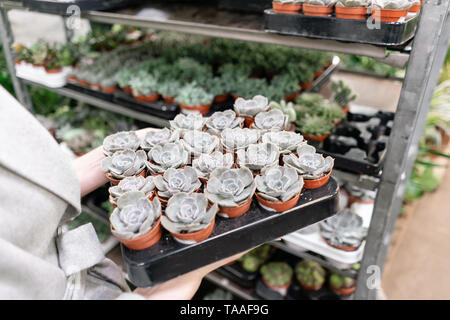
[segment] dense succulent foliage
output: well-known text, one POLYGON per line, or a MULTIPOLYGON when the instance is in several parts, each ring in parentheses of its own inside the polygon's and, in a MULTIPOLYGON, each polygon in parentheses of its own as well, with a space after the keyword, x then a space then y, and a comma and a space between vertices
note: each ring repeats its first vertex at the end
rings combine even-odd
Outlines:
POLYGON ((223 154, 219 151, 215 151, 210 154, 202 154, 197 158, 193 159, 192 167, 196 170, 198 177, 205 179, 209 179, 210 173, 218 168, 222 168, 231 169, 234 163, 234 158, 232 154, 228 153, 223 154))
POLYGON ((218 206, 215 204, 208 209, 208 200, 204 194, 194 193, 189 194, 184 192, 179 192, 169 199, 166 209, 161 221, 162 226, 171 233, 192 233, 204 229, 210 225, 218 210, 218 206))
POLYGON ((152 176, 147 177, 145 178, 141 176, 135 177, 128 177, 121 180, 117 186, 113 186, 109 188, 110 199, 111 203, 117 205, 117 201, 119 197, 120 197, 126 193, 132 191, 139 191, 144 193, 147 198, 150 198, 154 190, 155 186, 154 181, 152 176))
POLYGON ((303 179, 299 177, 295 169, 284 166, 265 167, 261 172, 261 175, 256 176, 255 179, 257 194, 266 200, 274 202, 284 202, 291 199, 301 192, 303 185, 303 179))
POLYGON ((334 82, 331 83, 331 88, 333 92, 334 97, 334 101, 340 105, 341 107, 345 107, 349 105, 349 103, 355 100, 357 96, 355 95, 357 94, 352 94, 352 90, 341 80, 337 82, 332 81, 334 82))
POLYGON ((249 117, 254 117, 260 112, 266 111, 269 107, 268 103, 268 99, 266 97, 259 95, 255 95, 252 99, 246 100, 242 98, 237 98, 234 103, 234 109, 236 113, 240 116, 249 117))
POLYGON ((408 9, 411 7, 411 3, 407 0, 372 0, 372 4, 373 8, 387 9, 396 10, 401 10, 408 9))
POLYGON ((256 115, 253 125, 254 128, 264 131, 281 131, 287 129, 289 121, 287 116, 280 110, 274 109, 276 110, 272 110, 265 112, 261 112, 256 115))
POLYGON ((333 6, 336 2, 336 0, 305 0, 304 2, 311 5, 328 6, 333 6))
POLYGON ((193 130, 202 130, 206 120, 201 114, 189 113, 191 114, 183 115, 185 114, 180 114, 176 115, 174 119, 169 121, 171 129, 176 130, 176 129, 180 130, 180 135, 183 136, 186 131, 193 130))
POLYGON ((306 115, 306 116, 297 120, 296 124, 298 125, 298 129, 304 134, 316 136, 320 136, 330 134, 334 126, 329 120, 321 116, 317 115, 306 115))
POLYGON ((236 207, 246 202, 253 197, 256 187, 252 173, 248 168, 245 167, 236 169, 216 168, 211 174, 206 187, 205 194, 209 201, 223 207, 236 207))
POLYGON ((231 151, 237 150, 248 147, 251 144, 256 144, 260 137, 260 133, 258 130, 254 130, 246 128, 236 128, 232 129, 228 128, 221 133, 221 140, 222 146, 231 151))
POLYGON ((134 176, 140 174, 144 169, 147 158, 144 150, 140 150, 136 151, 128 150, 124 150, 115 152, 111 157, 107 157, 102 160, 101 165, 103 171, 111 176, 112 178, 120 180, 126 177, 134 176))
POLYGON ((149 170, 156 173, 164 173, 167 169, 172 168, 179 168, 185 166, 188 162, 189 154, 184 148, 181 142, 178 141, 174 143, 169 143, 162 145, 158 145, 151 149, 148 153, 148 158, 149 160, 146 164, 149 170))
POLYGON ((293 275, 293 271, 292 267, 288 264, 284 262, 269 262, 261 267, 260 271, 265 282, 269 285, 274 287, 287 285, 291 282, 293 275))
POLYGON ((117 151, 122 151, 128 149, 134 151, 138 149, 140 141, 137 135, 133 131, 127 132, 123 131, 108 136, 104 139, 103 144, 103 151, 107 156, 111 156, 117 151))
POLYGON ((352 7, 368 7, 371 5, 372 1, 373 0, 338 0, 336 4, 337 6, 352 7))
POLYGON ((189 153, 191 155, 198 156, 204 153, 209 154, 218 149, 220 141, 218 137, 214 135, 208 133, 195 130, 191 130, 186 132, 183 137, 181 141, 184 147, 189 153))
POLYGON ((177 102, 187 106, 202 106, 211 104, 213 100, 214 96, 206 91, 195 83, 191 83, 193 84, 188 84, 183 87, 179 89, 178 93, 175 98, 177 102))
POLYGON ((272 143, 278 146, 280 154, 287 154, 293 152, 301 145, 305 143, 304 139, 302 135, 298 133, 286 131, 280 131, 276 132, 268 132, 262 135, 262 143, 272 143))
POLYGON ((281 100, 280 102, 271 101, 268 107, 272 110, 276 110, 276 109, 281 111, 288 117, 288 121, 291 122, 295 122, 297 118, 296 112, 294 106, 295 105, 291 102, 286 102, 285 100, 281 100))
POLYGON ((296 277, 298 281, 302 284, 311 288, 320 288, 324 284, 325 280, 326 272, 324 268, 318 263, 314 261, 307 260, 303 260, 297 264, 295 268, 296 277))
POLYGON ((187 167, 178 169, 170 168, 165 171, 163 175, 159 175, 154 177, 154 182, 158 191, 158 196, 165 199, 168 199, 178 192, 184 192, 189 193, 194 192, 201 187, 201 183, 198 178, 195 170, 191 167, 187 167))
POLYGON ((279 158, 280 154, 277 145, 270 143, 253 144, 249 145, 246 150, 242 149, 237 150, 237 163, 240 167, 244 166, 254 171, 260 171, 263 167, 277 165, 279 162, 279 158))
POLYGON ((112 226, 113 227, 112 232, 116 237, 123 239, 131 239, 139 237, 147 233, 155 224, 161 214, 161 206, 160 202, 157 198, 150 202, 144 192, 136 191, 130 191, 120 197, 117 202, 117 207, 111 214, 109 219, 112 226))
POLYGON ((322 154, 316 153, 316 149, 312 146, 304 144, 297 148, 297 152, 298 156, 292 154, 284 155, 283 157, 284 163, 288 166, 293 168, 305 179, 317 179, 322 177, 332 170, 334 163, 334 159, 329 156, 328 155, 325 159, 322 154))
POLYGON ((147 132, 145 136, 140 145, 141 148, 148 152, 152 148, 159 144, 172 143, 176 141, 180 138, 180 130, 172 130, 172 131, 167 128, 162 129, 157 129, 147 132))
POLYGON ((234 128, 241 127, 245 119, 236 116, 236 113, 232 110, 225 110, 227 111, 213 113, 206 121, 207 132, 213 134, 218 135, 222 134, 220 133, 227 128, 234 128))

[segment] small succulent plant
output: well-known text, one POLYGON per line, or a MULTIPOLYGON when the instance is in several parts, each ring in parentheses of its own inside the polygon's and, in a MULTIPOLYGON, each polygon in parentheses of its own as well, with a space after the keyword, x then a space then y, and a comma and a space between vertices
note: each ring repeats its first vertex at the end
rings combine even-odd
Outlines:
POLYGON ((276 132, 268 132, 262 135, 262 143, 272 143, 278 146, 280 154, 286 154, 290 153, 294 151, 301 145, 305 143, 302 135, 298 133, 286 131, 280 131, 276 132))
POLYGON ((157 198, 152 201, 148 199, 144 192, 136 191, 131 191, 122 195, 117 201, 117 207, 111 214, 109 219, 112 226, 113 227, 112 232, 116 237, 123 239, 133 239, 142 236, 152 229, 161 214, 161 206, 160 202, 157 198))
POLYGON ((159 175, 154 177, 154 182, 158 191, 158 196, 165 199, 169 199, 171 197, 175 194, 181 192, 191 193, 196 191, 201 187, 201 183, 198 178, 195 170, 191 167, 187 167, 183 168, 177 169, 170 168, 165 171, 163 175, 159 175))
POLYGON ((180 141, 176 141, 178 142, 163 144, 165 145, 158 145, 151 149, 148 153, 148 158, 149 160, 146 164, 149 170, 156 173, 164 173, 167 169, 172 168, 179 168, 185 166, 188 162, 189 154, 184 148, 180 141))
POLYGON ((210 225, 218 210, 218 206, 214 205, 208 209, 208 201, 204 194, 198 193, 193 193, 189 194, 184 192, 179 192, 169 199, 166 209, 161 221, 162 226, 171 233, 192 233, 204 229, 210 225))
POLYGON ((166 81, 161 83, 158 89, 158 92, 164 97, 175 97, 178 93, 180 89, 181 85, 179 82, 175 81, 166 81))
POLYGON ((170 126, 172 130, 176 130, 176 129, 180 130, 180 136, 183 136, 186 131, 195 130, 199 130, 200 132, 203 128, 206 120, 201 114, 192 113, 186 114, 188 115, 180 114, 176 115, 174 119, 169 121, 170 122, 170 126))
POLYGON ((199 106, 208 105, 212 103, 214 96, 206 91, 195 83, 191 83, 186 85, 179 90, 177 96, 175 97, 175 101, 184 105, 189 106, 199 106))
POLYGON ((269 285, 273 287, 284 286, 288 284, 292 281, 293 274, 293 270, 291 266, 284 262, 269 262, 261 267, 260 271, 265 282, 269 285))
POLYGON ((253 197, 256 187, 252 172, 247 167, 241 167, 243 168, 236 169, 216 168, 210 175, 205 192, 205 194, 211 203, 216 203, 220 206, 230 208, 238 206, 244 203, 253 197))
POLYGON ((345 118, 345 114, 341 107, 336 103, 328 100, 324 100, 324 103, 319 104, 316 108, 316 114, 319 116, 324 118, 332 123, 336 123, 345 118))
POLYGON ((249 272, 256 272, 262 264, 270 258, 272 251, 273 247, 269 244, 264 244, 247 253, 238 259, 243 269, 249 272))
POLYGON ((102 79, 99 84, 100 84, 101 87, 106 88, 115 87, 117 84, 116 80, 112 77, 106 77, 102 79))
POLYGON ((338 0, 336 4, 336 5, 340 6, 349 7, 368 7, 371 5, 372 1, 373 0, 338 0))
POLYGON ((190 155, 198 156, 204 153, 209 154, 218 149, 220 141, 218 137, 205 132, 195 130, 191 130, 186 132, 183 137, 181 141, 186 151, 188 151, 190 155))
POLYGON ((108 136, 104 139, 103 144, 103 151, 107 156, 111 156, 117 151, 122 151, 128 149, 133 151, 137 150, 140 144, 140 141, 138 137, 133 131, 129 132, 123 131, 108 136))
POLYGON ((144 150, 140 150, 136 151, 128 150, 124 150, 115 152, 111 157, 107 157, 102 160, 101 165, 103 171, 108 174, 113 178, 119 180, 140 174, 144 170, 147 157, 144 150))
POLYGON ((347 289, 355 287, 356 283, 356 280, 350 277, 346 277, 342 275, 334 273, 332 273, 329 278, 329 282, 333 287, 338 288, 343 288, 347 289))
POLYGON ((138 96, 145 96, 157 93, 158 91, 158 83, 155 77, 143 70, 142 70, 129 80, 129 84, 132 89, 133 95, 138 96))
POLYGON ((210 173, 218 168, 224 168, 231 169, 234 163, 234 158, 232 154, 228 153, 223 154, 219 151, 215 151, 210 154, 202 154, 197 158, 193 160, 192 167, 196 170, 198 177, 205 179, 209 179, 210 173))
POLYGON ((296 277, 299 282, 303 285, 309 288, 318 289, 322 287, 325 281, 326 272, 324 268, 318 263, 314 261, 307 260, 303 260, 297 264, 295 268, 296 277))
POLYGON ((317 179, 322 177, 332 170, 334 163, 334 159, 329 156, 325 158, 320 154, 316 153, 316 149, 312 146, 304 144, 297 148, 298 157, 293 154, 284 155, 283 157, 284 163, 288 166, 293 168, 305 179, 317 179))
POLYGON ((237 150, 237 164, 242 167, 243 166, 248 167, 251 171, 257 172, 266 166, 278 165, 280 153, 278 148, 276 145, 269 142, 270 143, 254 144, 250 144, 246 150, 242 149, 237 150))
POLYGON ((164 128, 158 130, 158 129, 147 132, 144 138, 141 143, 140 147, 144 150, 148 152, 152 148, 159 144, 172 143, 178 141, 180 137, 180 130, 169 130, 168 128, 164 128))
POLYGON ((277 2, 285 4, 298 3, 304 2, 301 0, 274 0, 274 2, 277 2))
POLYGON ((294 106, 295 105, 291 102, 286 103, 285 99, 280 101, 281 102, 276 102, 274 101, 270 102, 269 107, 272 110, 278 110, 282 111, 285 115, 287 115, 289 123, 290 122, 295 122, 297 117, 296 112, 294 106))
POLYGON ((285 202, 291 199, 301 192, 303 185, 303 179, 299 177, 295 169, 284 166, 265 167, 261 172, 261 175, 256 176, 255 179, 257 194, 264 199, 273 202, 285 202))
POLYGON ((305 0, 305 3, 312 5, 329 6, 333 6, 335 4, 336 0, 305 0))
POLYGON ((117 186, 113 186, 109 188, 110 199, 111 203, 117 205, 117 201, 119 197, 120 197, 126 193, 132 191, 139 191, 144 193, 147 198, 150 198, 154 190, 155 186, 153 179, 154 178, 150 176, 145 178, 141 176, 136 177, 128 177, 121 180, 117 186))
POLYGON ((372 0, 372 7, 375 8, 385 9, 398 10, 402 10, 407 9, 411 7, 411 3, 407 0, 372 0))
POLYGON ((221 140, 222 146, 231 151, 235 151, 247 147, 251 144, 256 144, 260 138, 260 134, 259 130, 250 129, 246 128, 236 128, 232 129, 228 128, 221 133, 221 140))
POLYGON ((274 109, 276 110, 272 110, 265 112, 260 112, 255 116, 255 120, 253 124, 253 127, 262 131, 280 131, 285 130, 288 126, 289 121, 287 116, 280 110, 274 109))
POLYGON ((337 246, 345 246, 358 248, 367 234, 367 229, 363 225, 363 219, 355 213, 347 209, 339 212, 335 215, 323 221, 319 224, 321 236, 325 239, 332 245, 337 246))
POLYGON ((317 115, 311 115, 307 114, 306 116, 297 120, 296 123, 300 132, 310 135, 319 136, 330 134, 334 126, 331 121, 324 117, 317 115))
POLYGON ((206 127, 208 128, 207 132, 213 134, 218 135, 222 134, 220 133, 227 128, 232 128, 230 129, 241 127, 245 119, 236 116, 236 113, 232 110, 225 110, 227 111, 213 113, 206 121, 206 127))
POLYGON ((256 95, 252 99, 246 100, 242 98, 237 98, 234 103, 234 110, 239 116, 250 117, 254 117, 260 112, 266 111, 269 107, 267 98, 260 95, 256 95))

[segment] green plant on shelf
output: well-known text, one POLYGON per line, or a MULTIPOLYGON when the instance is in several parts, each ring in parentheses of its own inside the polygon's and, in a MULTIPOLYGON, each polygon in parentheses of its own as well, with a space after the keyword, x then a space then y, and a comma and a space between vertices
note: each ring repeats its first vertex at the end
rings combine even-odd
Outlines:
POLYGON ((43 40, 39 40, 33 44, 30 48, 31 56, 31 62, 35 65, 42 66, 44 63, 47 56, 47 49, 48 49, 46 44, 43 40))
POLYGON ((271 101, 268 108, 272 109, 276 109, 280 110, 285 114, 288 116, 289 123, 290 122, 295 122, 297 118, 297 114, 293 103, 291 102, 287 102, 284 100, 279 101, 281 102, 271 101))
POLYGON ((236 80, 234 91, 233 93, 237 96, 246 99, 250 99, 257 95, 264 95, 268 90, 268 85, 266 79, 248 78, 242 77, 236 80))
POLYGON ((301 62, 289 62, 287 65, 287 72, 292 78, 296 80, 298 84, 313 82, 315 70, 314 65, 308 65, 304 62, 300 61, 301 62))
POLYGON ((324 284, 325 280, 326 272, 324 268, 318 263, 314 261, 307 260, 303 260, 297 264, 295 268, 296 277, 300 283, 309 287, 314 288, 320 288, 324 284))
POLYGON ((288 284, 292 279, 293 274, 293 270, 291 266, 284 262, 269 262, 261 267, 260 271, 265 281, 271 286, 282 286, 288 284))
POLYGON ((334 273, 332 273, 329 278, 329 281, 332 286, 336 288, 349 289, 355 287, 356 283, 356 280, 350 277, 346 277, 342 275, 334 273))
POLYGON ((333 123, 336 123, 342 120, 346 115, 342 109, 339 105, 333 102, 327 101, 329 100, 324 100, 324 101, 316 106, 316 108, 315 112, 317 115, 322 117, 328 120, 333 123))
POLYGON ((205 84, 208 92, 212 94, 214 96, 218 96, 222 95, 227 94, 230 92, 230 88, 229 83, 224 77, 215 77, 211 79, 205 84))
POLYGON ((273 247, 269 244, 264 244, 247 253, 238 259, 238 262, 240 262, 243 269, 249 272, 257 272, 260 267, 266 261, 270 258, 273 247))
POLYGON ((316 115, 308 115, 307 113, 304 117, 297 119, 296 123, 297 127, 297 130, 301 132, 302 134, 306 134, 315 136, 319 136, 326 135, 330 134, 334 126, 329 120, 323 117, 316 115))
POLYGON ((357 98, 357 95, 352 93, 352 91, 350 87, 345 84, 342 80, 337 81, 339 82, 333 81, 332 81, 331 85, 331 89, 332 89, 334 97, 334 101, 339 104, 342 108, 349 106, 349 103, 353 101, 357 98))
POLYGON ((129 84, 132 90, 134 96, 146 96, 157 93, 159 89, 158 87, 158 83, 154 77, 150 74, 143 70, 142 70, 135 75, 135 76, 130 79, 129 84))
POLYGON ((274 77, 271 81, 270 86, 274 88, 277 91, 283 96, 285 97, 296 93, 299 92, 299 88, 297 79, 292 76, 288 74, 284 74, 282 75, 278 75, 274 77))
POLYGON ((176 97, 175 96, 175 101, 184 105, 189 106, 201 106, 211 104, 213 100, 213 95, 209 93, 202 88, 194 82, 186 85, 181 88, 180 89, 176 97))
POLYGON ((161 83, 160 83, 158 91, 163 97, 169 98, 174 97, 179 93, 181 86, 181 84, 177 81, 168 80, 161 83))

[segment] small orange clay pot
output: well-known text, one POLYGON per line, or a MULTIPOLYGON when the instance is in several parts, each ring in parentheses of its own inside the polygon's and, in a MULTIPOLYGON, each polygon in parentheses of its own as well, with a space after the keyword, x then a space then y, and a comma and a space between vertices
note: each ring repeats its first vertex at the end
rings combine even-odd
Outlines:
POLYGON ((333 10, 333 6, 328 6, 312 5, 304 3, 303 6, 303 12, 305 15, 312 16, 328 16, 332 14, 333 10))
POLYGON ((314 286, 309 286, 305 284, 304 284, 299 281, 299 283, 303 290, 308 292, 311 291, 316 291, 320 289, 323 285, 322 283, 322 285, 314 286))
POLYGON ((100 90, 101 88, 99 84, 90 84, 90 88, 93 90, 100 90))
POLYGON ((60 66, 59 68, 53 69, 49 69, 45 68, 46 73, 51 74, 60 73, 62 69, 60 66))
POLYGON ((181 109, 189 110, 194 111, 194 110, 199 111, 202 115, 207 114, 210 110, 211 104, 199 106, 188 106, 180 103, 179 105, 181 109))
POLYGON ((362 200, 349 194, 348 197, 348 206, 350 206, 354 203, 367 204, 373 204, 374 202, 374 200, 362 200))
MULTIPOLYGON (((135 250, 142 250, 150 247, 157 243, 161 238, 162 234, 161 221, 161 215, 155 226, 147 233, 137 238, 131 239, 125 239, 117 238, 123 245, 130 249, 135 250)), ((113 229, 112 225, 110 229, 113 229)))
POLYGON ((117 90, 117 86, 114 86, 110 87, 101 87, 101 90, 105 93, 112 93, 116 91, 117 90))
POLYGON ((314 189, 319 188, 326 184, 328 181, 330 177, 332 170, 325 175, 325 176, 318 179, 311 180, 305 179, 304 180, 304 189, 314 189))
POLYGON ((163 97, 163 98, 166 103, 171 103, 169 104, 174 103, 174 97, 163 97))
POLYGON ((301 83, 300 86, 301 89, 305 90, 311 87, 313 83, 313 81, 308 81, 310 82, 301 83))
POLYGON ((325 140, 329 135, 329 134, 319 136, 313 135, 303 134, 303 136, 307 139, 319 141, 321 142, 325 140))
POLYGON ((348 296, 352 294, 356 289, 356 287, 348 288, 338 288, 330 284, 330 288, 337 293, 342 296, 348 296))
POLYGON ((214 102, 219 103, 225 102, 228 98, 228 94, 222 94, 224 95, 219 95, 214 98, 214 102))
POLYGON ((421 3, 420 5, 413 5, 408 11, 408 12, 412 12, 414 13, 419 11, 421 7, 421 3))
POLYGON ((354 251, 356 251, 359 247, 346 246, 340 245, 335 245, 331 243, 322 236, 321 236, 324 241, 329 245, 335 248, 345 251, 349 252, 354 251))
POLYGON ((78 79, 74 76, 68 76, 67 78, 68 82, 73 83, 78 83, 78 79))
POLYGON ((297 203, 299 199, 301 192, 299 192, 295 197, 287 201, 283 202, 279 201, 280 202, 274 202, 266 200, 261 197, 256 193, 255 194, 258 201, 260 205, 261 205, 266 209, 270 211, 281 212, 286 211, 294 207, 297 203))
POLYGON ((239 96, 235 94, 231 94, 234 100, 237 100, 235 99, 239 98, 239 96))
POLYGON ((367 18, 368 8, 366 7, 351 7, 337 6, 336 4, 335 9, 337 19, 338 18, 345 19, 364 20, 367 18))
MULTIPOLYGON (((110 173, 106 173, 106 178, 110 181, 112 185, 117 186, 121 180, 113 178, 114 177, 111 177, 110 173)), ((145 178, 146 176, 146 171, 145 169, 139 174, 135 176, 141 176, 145 178)))
POLYGON ((252 125, 254 121, 254 118, 253 117, 249 117, 243 116, 237 114, 238 117, 240 117, 244 118, 244 123, 245 127, 250 128, 251 128, 252 125))
POLYGON ((288 102, 293 101, 298 97, 299 93, 300 92, 296 92, 291 94, 290 94, 285 97, 285 100, 288 102))
POLYGON ((249 199, 249 200, 242 204, 238 206, 230 208, 223 207, 219 206, 219 215, 224 217, 227 218, 235 218, 240 216, 246 213, 250 208, 252 202, 252 198, 249 199))
POLYGON ((179 242, 185 244, 189 244, 198 243, 208 238, 211 234, 214 228, 215 222, 215 218, 214 218, 208 227, 202 230, 197 231, 192 233, 171 233, 172 236, 179 242))
POLYGON ((283 4, 283 3, 276 2, 272 2, 272 4, 274 12, 278 13, 282 13, 291 14, 299 13, 302 7, 302 3, 283 4))
POLYGON ((89 82, 88 82, 85 80, 80 80, 79 83, 80 85, 85 86, 90 86, 89 82))
POLYGON ((142 102, 153 102, 158 100, 160 95, 158 94, 150 94, 152 95, 142 96, 134 96, 135 99, 142 102))
POLYGON ((285 284, 286 285, 278 286, 273 286, 268 283, 264 278, 263 276, 262 279, 262 280, 265 286, 273 290, 278 292, 279 293, 283 296, 285 296, 287 293, 288 289, 292 282, 292 280, 285 284))
POLYGON ((125 92, 132 94, 132 88, 129 86, 125 86, 121 88, 123 89, 122 90, 125 92))
POLYGON ((345 107, 341 110, 346 114, 350 111, 350 107, 348 106, 345 107))
POLYGON ((389 22, 397 22, 401 17, 405 17, 407 14, 408 10, 399 10, 379 9, 372 9, 372 14, 374 21, 389 22))

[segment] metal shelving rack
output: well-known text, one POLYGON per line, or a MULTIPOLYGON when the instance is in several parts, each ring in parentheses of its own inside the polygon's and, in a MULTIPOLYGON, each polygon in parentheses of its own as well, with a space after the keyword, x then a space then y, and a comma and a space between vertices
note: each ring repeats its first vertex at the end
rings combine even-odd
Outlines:
MULTIPOLYGON (((160 4, 152 2, 139 7, 112 12, 103 12, 91 11, 84 13, 82 17, 94 22, 114 23, 201 35, 327 51, 367 56, 396 67, 408 66, 395 116, 394 125, 388 147, 383 171, 380 177, 376 178, 357 176, 342 172, 340 176, 369 189, 378 188, 376 201, 357 282, 356 299, 375 299, 377 290, 395 222, 401 207, 404 191, 417 153, 419 140, 423 129, 431 98, 447 49, 450 32, 449 0, 424 0, 420 19, 414 39, 405 46, 392 48, 356 43, 352 43, 287 36, 266 33, 263 29, 262 16, 253 14, 242 14, 216 10, 212 5, 195 6, 184 4, 160 4), (153 9, 136 14, 146 6, 153 9)), ((32 110, 32 106, 25 82, 15 76, 15 67, 10 49, 13 38, 7 15, 8 9, 24 9, 19 1, 1 1, 0 32, 8 66, 12 76, 15 92, 20 102, 32 110)), ((163 125, 158 118, 128 110, 123 107, 63 88, 54 90, 63 95, 86 102, 95 106, 140 119, 156 125, 163 125)), ((210 276, 211 280, 219 283, 220 279, 210 276)))

